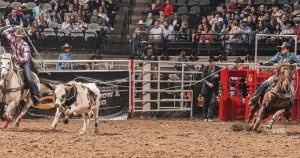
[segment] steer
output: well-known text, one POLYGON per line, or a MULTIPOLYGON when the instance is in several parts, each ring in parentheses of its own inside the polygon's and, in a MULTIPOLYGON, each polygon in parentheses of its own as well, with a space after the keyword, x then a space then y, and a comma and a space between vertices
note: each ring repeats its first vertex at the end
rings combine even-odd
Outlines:
POLYGON ((85 84, 77 82, 72 81, 64 85, 62 84, 55 86, 55 93, 54 91, 56 98, 55 105, 57 108, 56 115, 55 113, 55 118, 50 128, 51 129, 55 129, 57 125, 59 118, 62 112, 65 116, 63 120, 64 124, 68 124, 68 120, 71 113, 72 114, 77 115, 82 114, 84 120, 84 124, 82 129, 79 133, 84 134, 87 128, 89 122, 88 115, 89 111, 93 113, 93 115, 95 123, 95 132, 98 132, 98 115, 100 103, 100 91, 97 87, 95 83, 89 83, 85 84))

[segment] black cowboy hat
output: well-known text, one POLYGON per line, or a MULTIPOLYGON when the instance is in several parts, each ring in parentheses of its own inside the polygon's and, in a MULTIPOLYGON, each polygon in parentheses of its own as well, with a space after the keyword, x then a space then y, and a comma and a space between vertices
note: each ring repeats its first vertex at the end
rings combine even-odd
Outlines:
POLYGON ((210 56, 208 60, 210 62, 214 61, 218 61, 218 58, 213 57, 215 56, 210 56))
POLYGON ((244 60, 239 57, 237 57, 234 62, 237 63, 244 63, 244 60))
POLYGON ((291 47, 290 43, 288 42, 282 42, 284 43, 280 46, 276 46, 280 48, 285 47, 290 49, 291 47))

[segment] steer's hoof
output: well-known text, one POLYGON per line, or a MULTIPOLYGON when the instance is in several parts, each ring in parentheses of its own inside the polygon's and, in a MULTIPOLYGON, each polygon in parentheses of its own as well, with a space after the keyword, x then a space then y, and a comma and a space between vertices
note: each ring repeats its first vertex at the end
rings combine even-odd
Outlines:
POLYGON ((49 130, 50 129, 51 130, 55 130, 56 126, 50 126, 49 130))
POLYGON ((266 126, 267 129, 272 129, 272 125, 268 124, 266 126))
POLYGON ((68 119, 67 119, 63 120, 64 125, 65 124, 68 124, 69 123, 68 119))
POLYGON ((78 132, 83 135, 84 134, 86 133, 83 131, 78 132))
POLYGON ((17 129, 19 126, 19 122, 15 122, 14 125, 17 129))

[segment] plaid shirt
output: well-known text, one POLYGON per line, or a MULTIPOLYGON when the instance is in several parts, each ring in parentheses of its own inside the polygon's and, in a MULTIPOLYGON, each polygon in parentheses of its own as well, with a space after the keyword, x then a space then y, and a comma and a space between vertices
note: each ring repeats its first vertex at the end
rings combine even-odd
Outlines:
POLYGON ((20 63, 24 63, 30 60, 30 48, 28 44, 23 40, 17 43, 13 34, 13 27, 10 27, 10 28, 4 31, 3 34, 7 39, 9 42, 11 46, 13 55, 15 55, 17 59, 20 63))

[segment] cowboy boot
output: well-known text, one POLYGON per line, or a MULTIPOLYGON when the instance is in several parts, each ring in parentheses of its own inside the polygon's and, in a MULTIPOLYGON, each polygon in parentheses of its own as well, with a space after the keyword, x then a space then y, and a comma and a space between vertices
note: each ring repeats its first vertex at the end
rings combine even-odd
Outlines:
POLYGON ((249 106, 253 106, 253 105, 257 104, 257 102, 259 98, 259 96, 254 96, 251 98, 250 99, 248 103, 249 106))

